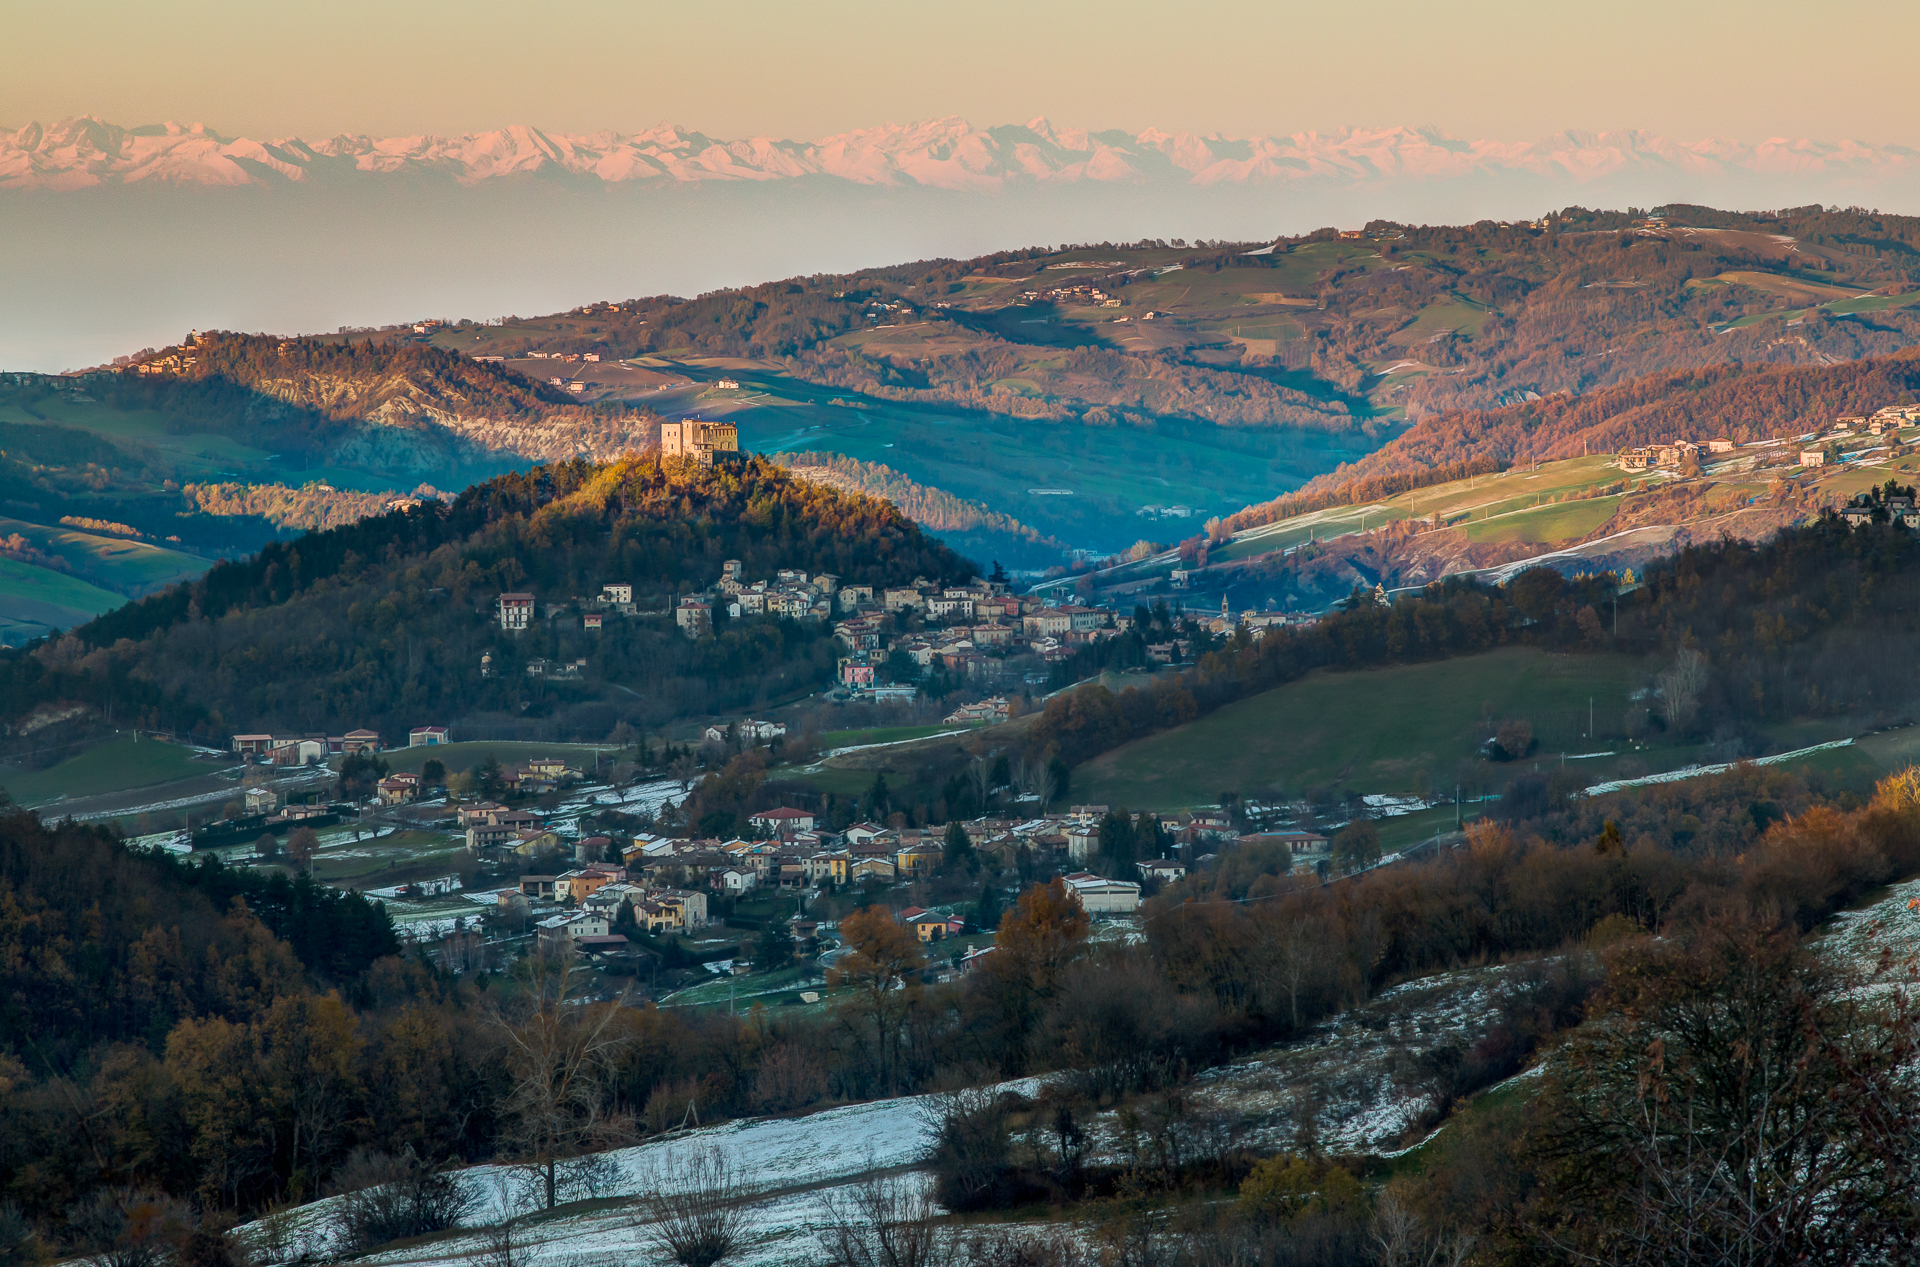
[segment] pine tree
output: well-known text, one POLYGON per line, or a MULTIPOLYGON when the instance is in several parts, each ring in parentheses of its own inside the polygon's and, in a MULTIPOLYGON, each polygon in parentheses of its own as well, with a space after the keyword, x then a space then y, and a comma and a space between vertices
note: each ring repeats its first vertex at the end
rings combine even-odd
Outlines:
POLYGON ((956 819, 948 824, 943 842, 944 848, 944 859, 947 866, 954 867, 968 864, 973 860, 974 852, 971 840, 963 825, 956 819))

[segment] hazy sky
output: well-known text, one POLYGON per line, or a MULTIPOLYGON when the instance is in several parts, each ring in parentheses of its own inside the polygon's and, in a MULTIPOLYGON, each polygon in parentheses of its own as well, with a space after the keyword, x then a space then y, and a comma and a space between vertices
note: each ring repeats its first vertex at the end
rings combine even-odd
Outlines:
POLYGON ((867 125, 957 114, 986 126, 1044 114, 1065 125, 1254 133, 1394 124, 1437 126, 1464 135, 1522 139, 1566 129, 1642 128, 1680 139, 1790 135, 1920 144, 1912 59, 1920 9, 1912 0, 1834 0, 1819 6, 1770 0, 1629 0, 1575 7, 1524 0, 1173 4, 1135 0, 885 0, 704 0, 666 5, 598 0, 543 5, 517 0, 338 0, 325 4, 227 0, 7 0, 0 51, 0 126, 88 113, 125 125, 174 119, 245 136, 454 133, 524 122, 559 131, 631 130, 668 120, 724 137, 763 133, 806 139, 867 125))

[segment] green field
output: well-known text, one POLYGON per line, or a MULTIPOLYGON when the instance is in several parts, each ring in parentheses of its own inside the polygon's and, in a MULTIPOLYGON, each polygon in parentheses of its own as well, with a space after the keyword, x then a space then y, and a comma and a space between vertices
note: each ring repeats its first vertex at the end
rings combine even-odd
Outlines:
MULTIPOLYGON (((469 769, 483 763, 490 754, 505 766, 547 756, 563 759, 576 768, 591 774, 596 753, 612 754, 618 750, 615 746, 517 741, 467 741, 441 745, 398 749, 381 753, 381 757, 393 771, 418 771, 429 758, 438 759, 450 773, 469 769)), ((406 734, 382 736, 387 743, 405 742, 406 734)))
POLYGON ((0 557, 0 640, 24 641, 45 634, 49 628, 68 628, 125 603, 126 598, 64 573, 0 557))
POLYGON ((0 537, 17 534, 36 547, 66 559, 91 582, 138 597, 177 581, 201 575, 210 565, 210 561, 191 554, 125 538, 92 533, 68 527, 37 524, 10 518, 0 518, 0 537))
POLYGON ((1549 503, 1533 508, 1504 513, 1487 520, 1475 520, 1463 525, 1465 535, 1474 542, 1523 542, 1537 544, 1553 544, 1579 539, 1599 528, 1616 513, 1621 497, 1611 496, 1560 503, 1549 503))
POLYGON ((820 747, 825 750, 862 745, 892 743, 921 738, 964 727, 937 725, 887 727, 861 730, 846 730, 823 732, 819 735, 820 747))
MULTIPOLYGON (((328 829, 322 834, 323 847, 313 856, 312 871, 318 881, 337 884, 347 881, 373 882, 372 887, 404 883, 447 873, 466 848, 447 833, 428 831, 406 831, 355 843, 350 825, 328 829)), ((476 908, 460 907, 462 913, 477 913, 476 908)))
POLYGON ((1458 762, 1477 759, 1477 747, 1488 733, 1485 717, 1528 719, 1542 752, 1581 751, 1589 697, 1602 729, 1614 728, 1646 669, 1627 657, 1554 655, 1513 647, 1478 656, 1359 672, 1321 673, 1223 708, 1199 721, 1131 743, 1087 762, 1072 772, 1072 799, 1163 810, 1217 802, 1221 792, 1279 787, 1290 795, 1319 785, 1370 793, 1403 793, 1451 784, 1458 762))
POLYGON ((1499 474, 1449 482, 1363 505, 1331 507, 1242 532, 1210 554, 1217 561, 1249 557, 1415 517, 1438 515, 1443 524, 1464 527, 1472 540, 1559 542, 1586 535, 1617 511, 1618 496, 1581 498, 1563 503, 1549 500, 1557 496, 1590 491, 1626 478, 1609 453, 1550 462, 1532 470, 1517 468, 1499 474))
POLYGON ((236 468, 265 465, 276 455, 223 435, 208 433, 182 434, 169 430, 169 420, 158 412, 147 410, 121 410, 99 402, 78 400, 64 393, 49 393, 34 400, 32 414, 17 406, 0 406, 0 421, 40 424, 51 423, 83 430, 138 448, 151 449, 160 460, 186 478, 231 477, 239 473, 236 468))
POLYGON ((41 805, 61 797, 88 796, 151 785, 213 772, 230 763, 195 760, 192 750, 162 741, 125 737, 80 753, 46 769, 34 771, 0 768, 0 782, 18 804, 41 805))

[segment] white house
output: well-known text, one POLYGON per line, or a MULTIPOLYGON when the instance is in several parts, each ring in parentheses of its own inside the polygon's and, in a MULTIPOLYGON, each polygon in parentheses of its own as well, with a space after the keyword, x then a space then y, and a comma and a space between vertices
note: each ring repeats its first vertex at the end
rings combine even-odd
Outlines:
POLYGON ((409 733, 409 747, 444 745, 449 742, 448 726, 427 726, 412 728, 409 733))
POLYGON ((1083 872, 1063 877, 1066 887, 1088 914, 1130 914, 1138 908, 1141 885, 1129 881, 1111 880, 1083 872))
MULTIPOLYGON (((742 743, 768 743, 787 734, 786 724, 747 719, 732 725, 735 734, 742 743)), ((728 727, 723 725, 708 727, 704 734, 705 741, 722 743, 726 742, 728 727)))
POLYGON ((1069 858, 1072 862, 1083 864, 1097 852, 1099 847, 1099 827, 1093 824, 1079 824, 1068 828, 1065 834, 1069 858))
POLYGON ((502 593, 497 602, 497 617, 502 628, 512 632, 524 631, 532 620, 535 608, 534 594, 525 592, 502 593))

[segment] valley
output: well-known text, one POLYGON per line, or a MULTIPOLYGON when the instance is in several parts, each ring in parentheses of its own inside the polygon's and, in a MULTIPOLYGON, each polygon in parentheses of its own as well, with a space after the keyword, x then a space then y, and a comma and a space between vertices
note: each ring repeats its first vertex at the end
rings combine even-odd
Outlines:
MULTIPOLYGON (((1583 1176, 1633 1176, 1636 1096, 1699 1103, 1754 1050, 1785 1051, 1799 1109, 1896 1176, 1920 1108, 1903 1066, 1920 1020, 1895 991, 1919 865, 1920 293, 1907 269, 1920 221, 1811 207, 1742 215, 1678 206, 1438 228, 1384 222, 1258 242, 1080 243, 586 306, 550 315, 279 336, 209 331, 78 374, 0 379, 0 886, 4 891, 0 1217, 64 1247, 198 1245, 217 1263, 554 1264, 589 1255, 868 1267, 907 1243, 921 1264, 1521 1261, 1552 1232, 1598 1246, 1623 1217, 1583 1176), (705 1248, 664 1243, 700 1209, 705 1248)), ((1873 1178, 1826 1181, 1818 1200, 1880 1202, 1873 1178)), ((1716 1139, 1775 1129, 1730 1113, 1716 1139)))

